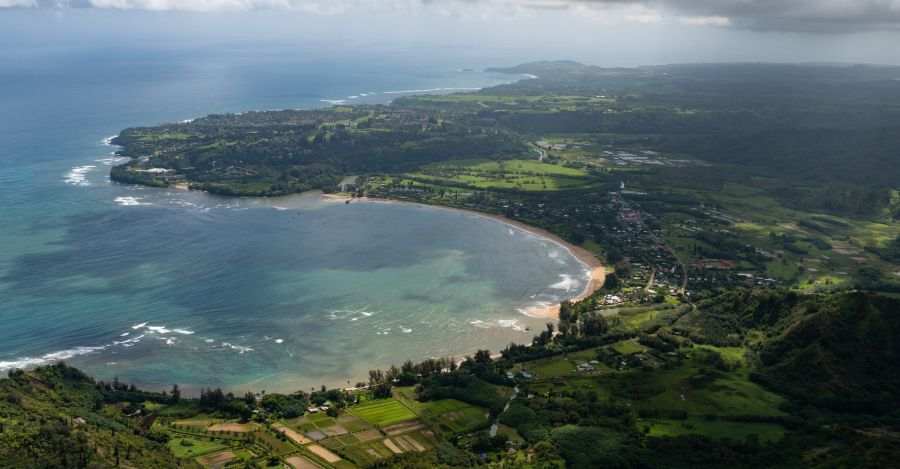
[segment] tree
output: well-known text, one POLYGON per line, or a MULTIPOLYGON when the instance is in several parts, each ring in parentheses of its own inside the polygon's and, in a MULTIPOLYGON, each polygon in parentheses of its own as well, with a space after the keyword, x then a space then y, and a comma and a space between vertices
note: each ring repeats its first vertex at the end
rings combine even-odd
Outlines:
POLYGON ((548 461, 556 458, 558 453, 556 448, 553 444, 546 440, 542 440, 534 444, 532 448, 534 456, 537 461, 548 461))
POLYGON ((583 315, 580 321, 581 325, 581 333, 586 336, 600 336, 607 332, 609 328, 609 325, 605 317, 601 314, 595 312, 583 315))
POLYGON ((169 402, 172 404, 177 404, 180 400, 181 394, 179 386, 177 384, 173 384, 172 386, 172 390, 169 398, 169 402))

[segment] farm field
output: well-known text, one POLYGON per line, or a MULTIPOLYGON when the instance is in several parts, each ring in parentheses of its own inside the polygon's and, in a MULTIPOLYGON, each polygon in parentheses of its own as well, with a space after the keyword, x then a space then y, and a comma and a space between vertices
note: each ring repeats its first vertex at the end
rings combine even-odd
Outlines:
POLYGON ((732 421, 728 418, 751 416, 761 419, 777 418, 786 415, 779 408, 786 400, 750 381, 745 349, 738 347, 718 347, 707 345, 679 349, 674 355, 662 353, 656 349, 628 340, 601 347, 522 363, 516 367, 533 373, 534 379, 523 381, 523 392, 541 398, 569 393, 593 394, 600 401, 625 403, 635 417, 637 428, 652 437, 695 434, 742 441, 750 435, 762 442, 778 441, 786 430, 779 424, 732 421), (593 360, 602 362, 594 365, 594 372, 574 373, 575 364, 593 360), (707 366, 708 354, 716 354, 729 369, 723 370, 707 366), (628 363, 620 370, 609 368, 610 363, 619 366, 628 363))
POLYGON ((387 399, 383 400, 368 401, 352 409, 352 413, 371 425, 376 426, 386 426, 410 420, 415 419, 416 415, 409 409, 395 399, 387 399))
POLYGON ((168 444, 169 450, 179 458, 189 458, 203 455, 224 449, 226 447, 219 442, 204 440, 199 438, 183 437, 178 436, 169 440, 168 444))
POLYGON ((547 191, 579 188, 583 189, 590 186, 594 178, 585 170, 538 162, 536 158, 532 160, 463 160, 429 165, 422 168, 419 172, 408 173, 404 176, 419 183, 463 185, 483 189, 513 189, 529 191, 547 191))
POLYGON ((744 441, 753 434, 762 443, 769 443, 779 441, 785 432, 784 427, 778 424, 770 423, 754 423, 717 420, 708 420, 697 416, 683 420, 665 419, 644 419, 638 422, 639 429, 649 428, 648 435, 653 437, 664 436, 675 436, 697 434, 716 439, 730 439, 736 441, 744 441))

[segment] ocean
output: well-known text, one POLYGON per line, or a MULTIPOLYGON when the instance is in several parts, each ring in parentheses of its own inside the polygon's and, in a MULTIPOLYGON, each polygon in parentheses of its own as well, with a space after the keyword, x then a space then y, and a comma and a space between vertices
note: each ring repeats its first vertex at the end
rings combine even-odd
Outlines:
POLYGON ((315 54, 292 54, 270 48, 209 51, 111 48, 16 50, 14 55, 28 59, 0 61, 0 370, 35 366, 63 359, 100 379, 124 381, 157 391, 177 383, 190 392, 209 386, 234 391, 281 391, 352 384, 365 379, 369 369, 440 356, 459 356, 485 347, 495 352, 510 342, 526 343, 547 320, 524 315, 526 309, 577 295, 585 286, 589 271, 560 245, 503 223, 468 213, 402 204, 332 202, 313 194, 271 199, 238 199, 185 191, 122 185, 108 181, 109 167, 119 161, 104 140, 124 128, 184 120, 212 113, 325 106, 335 102, 384 103, 403 94, 475 89, 516 80, 521 77, 472 71, 498 62, 471 63, 465 54, 392 51, 381 55, 334 49, 315 54))

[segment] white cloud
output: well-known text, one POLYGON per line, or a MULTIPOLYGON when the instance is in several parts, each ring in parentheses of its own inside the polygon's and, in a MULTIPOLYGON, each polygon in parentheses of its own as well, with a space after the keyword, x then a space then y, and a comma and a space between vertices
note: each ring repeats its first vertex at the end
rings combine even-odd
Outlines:
POLYGON ((636 15, 630 14, 624 16, 625 20, 629 22, 643 24, 659 24, 663 22, 663 17, 658 14, 644 14, 636 15))
POLYGON ((0 8, 86 8, 167 11, 239 11, 260 9, 295 11, 333 15, 345 13, 370 11, 403 13, 424 10, 437 15, 491 21, 540 15, 541 11, 572 9, 577 15, 590 10, 601 21, 612 21, 651 24, 667 23, 701 27, 729 27, 749 29, 771 29, 828 32, 842 32, 879 29, 900 30, 900 0, 0 0, 0 8))
POLYGON ((38 6, 36 0, 0 0, 0 8, 34 8, 38 6))
POLYGON ((679 17, 678 22, 682 24, 698 26, 711 26, 724 27, 732 25, 730 18, 721 16, 693 16, 691 17, 679 17))

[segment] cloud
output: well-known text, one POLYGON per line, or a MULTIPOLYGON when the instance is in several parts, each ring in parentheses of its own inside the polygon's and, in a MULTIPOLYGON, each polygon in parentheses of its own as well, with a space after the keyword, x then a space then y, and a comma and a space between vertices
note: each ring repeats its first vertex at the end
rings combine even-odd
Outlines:
POLYGON ((0 8, 85 8, 164 11, 240 11, 261 9, 294 11, 335 15, 349 12, 372 11, 406 12, 413 11, 429 11, 440 15, 489 20, 506 17, 539 15, 541 10, 574 10, 612 21, 649 24, 676 24, 701 27, 724 27, 745 29, 823 32, 850 32, 872 30, 900 30, 900 0, 0 0, 0 8))
POLYGON ((820 32, 850 32, 877 29, 900 30, 900 0, 558 0, 564 3, 597 7, 636 5, 657 11, 660 16, 673 19, 680 24, 703 26, 734 27, 745 29, 763 29, 820 32))
POLYGON ((33 8, 38 6, 36 0, 0 0, 0 8, 33 8))
POLYGON ((722 16, 689 16, 687 17, 679 17, 678 22, 682 24, 697 26, 709 26, 726 27, 731 25, 732 23, 730 18, 722 16))

